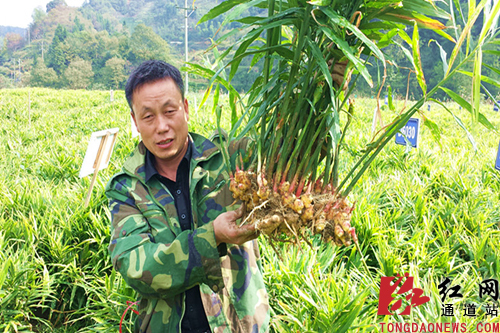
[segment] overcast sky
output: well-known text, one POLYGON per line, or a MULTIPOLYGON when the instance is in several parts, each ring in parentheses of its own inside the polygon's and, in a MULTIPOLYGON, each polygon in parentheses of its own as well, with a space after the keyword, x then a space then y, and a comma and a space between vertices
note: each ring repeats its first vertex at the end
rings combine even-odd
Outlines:
MULTIPOLYGON (((0 0, 0 26, 14 26, 16 27, 27 28, 32 21, 32 14, 34 9, 39 6, 41 6, 45 12, 46 4, 51 0, 0 0)), ((69 5, 67 6, 80 7, 85 0, 64 0, 69 5)))

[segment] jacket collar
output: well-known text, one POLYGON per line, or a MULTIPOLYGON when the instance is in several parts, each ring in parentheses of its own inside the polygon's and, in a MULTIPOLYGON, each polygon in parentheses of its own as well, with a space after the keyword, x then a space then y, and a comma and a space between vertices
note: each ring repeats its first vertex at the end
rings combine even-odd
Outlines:
MULTIPOLYGON (((143 183, 146 184, 146 170, 145 166, 146 152, 147 150, 142 141, 141 141, 129 157, 125 160, 123 167, 124 172, 137 178, 143 183)), ((217 146, 209 140, 199 134, 193 133, 189 133, 189 137, 192 142, 192 149, 191 164, 196 165, 201 162, 209 159, 216 154, 220 152, 217 146)))

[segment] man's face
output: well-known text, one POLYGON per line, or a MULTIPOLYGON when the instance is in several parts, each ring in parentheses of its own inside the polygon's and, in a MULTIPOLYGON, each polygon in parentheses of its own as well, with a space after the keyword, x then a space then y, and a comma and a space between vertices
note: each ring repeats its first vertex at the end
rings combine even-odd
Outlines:
POLYGON ((169 163, 180 161, 184 155, 187 148, 188 126, 188 104, 187 99, 183 100, 181 93, 172 78, 168 78, 144 84, 133 92, 132 115, 133 119, 145 145, 148 149, 156 158, 158 163, 166 162, 169 163))

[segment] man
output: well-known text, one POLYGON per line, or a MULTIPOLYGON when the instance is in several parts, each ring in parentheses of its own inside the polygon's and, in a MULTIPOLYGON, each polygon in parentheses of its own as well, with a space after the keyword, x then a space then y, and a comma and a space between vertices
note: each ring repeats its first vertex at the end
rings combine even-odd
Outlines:
MULTIPOLYGON (((112 218, 110 251, 114 268, 119 271, 127 283, 138 292, 139 300, 139 314, 135 328, 135 332, 185 332, 194 333, 217 332, 266 332, 269 326, 269 310, 268 297, 262 277, 259 253, 256 240, 258 234, 252 225, 237 226, 237 220, 242 217, 242 209, 230 206, 234 200, 228 187, 229 181, 217 143, 188 131, 189 108, 183 93, 183 83, 179 70, 161 61, 146 61, 130 75, 126 87, 126 95, 133 119, 143 139, 124 163, 122 171, 111 178, 106 189, 112 218)), ((229 143, 229 153, 233 161, 240 154, 245 156, 248 140, 229 143)))

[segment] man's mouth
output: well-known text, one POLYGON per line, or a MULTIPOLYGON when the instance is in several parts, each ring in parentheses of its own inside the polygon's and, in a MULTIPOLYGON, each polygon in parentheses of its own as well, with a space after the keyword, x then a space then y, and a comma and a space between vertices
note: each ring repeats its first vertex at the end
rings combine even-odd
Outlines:
POLYGON ((159 145, 165 145, 170 143, 174 140, 172 139, 168 139, 164 140, 156 143, 159 145))

